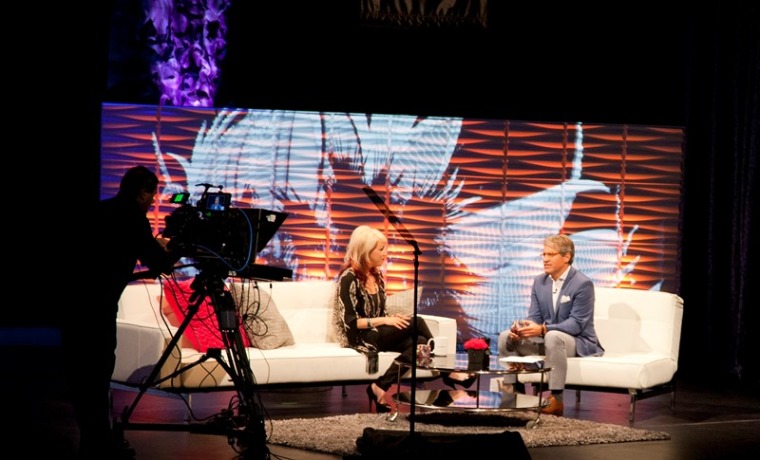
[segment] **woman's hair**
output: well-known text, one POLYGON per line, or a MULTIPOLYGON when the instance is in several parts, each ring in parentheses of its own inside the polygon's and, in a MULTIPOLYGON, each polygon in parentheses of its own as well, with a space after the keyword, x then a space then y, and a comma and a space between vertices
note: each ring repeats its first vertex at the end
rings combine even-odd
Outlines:
POLYGON ((362 225, 355 228, 352 233, 346 249, 343 268, 341 272, 348 268, 353 268, 358 278, 363 281, 366 279, 367 274, 371 273, 376 276, 380 276, 379 270, 375 267, 370 266, 369 254, 376 246, 379 241, 386 242, 386 239, 382 232, 367 225, 362 225))
POLYGON ((552 247, 562 255, 570 254, 570 258, 568 264, 572 265, 574 258, 574 243, 567 235, 561 234, 545 237, 544 244, 552 247))

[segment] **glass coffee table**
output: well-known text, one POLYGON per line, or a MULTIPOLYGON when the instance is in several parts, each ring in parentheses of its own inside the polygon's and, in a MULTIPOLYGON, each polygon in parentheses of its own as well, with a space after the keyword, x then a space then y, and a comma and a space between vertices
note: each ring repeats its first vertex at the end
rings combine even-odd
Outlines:
POLYGON ((451 389, 437 390, 415 389, 414 401, 412 401, 412 392, 401 388, 402 376, 411 368, 410 364, 397 361, 400 367, 396 393, 393 398, 396 403, 395 413, 388 419, 395 419, 398 415, 400 405, 412 406, 427 410, 441 411, 486 412, 535 411, 536 417, 527 424, 527 428, 536 428, 540 422, 540 410, 548 404, 548 400, 542 396, 546 381, 546 375, 552 368, 543 366, 542 356, 533 360, 527 359, 520 360, 522 364, 513 369, 508 363, 503 363, 495 356, 490 357, 489 369, 473 371, 467 369, 467 354, 458 355, 434 356, 430 364, 425 366, 417 366, 417 369, 436 371, 441 374, 456 372, 476 374, 475 384, 469 389, 451 389), (487 378, 511 375, 518 376, 522 374, 540 374, 535 395, 504 391, 481 390, 481 382, 487 378))

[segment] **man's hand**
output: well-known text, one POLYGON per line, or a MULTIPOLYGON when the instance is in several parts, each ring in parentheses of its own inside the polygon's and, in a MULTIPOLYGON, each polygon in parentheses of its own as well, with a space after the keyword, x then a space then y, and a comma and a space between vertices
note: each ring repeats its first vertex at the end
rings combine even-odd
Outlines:
POLYGON ((522 338, 542 336, 542 326, 530 320, 517 320, 512 325, 509 334, 511 339, 518 340, 522 338))
POLYGON ((166 238, 160 235, 155 238, 158 243, 162 246, 165 251, 169 252, 168 245, 170 242, 170 238, 166 238))

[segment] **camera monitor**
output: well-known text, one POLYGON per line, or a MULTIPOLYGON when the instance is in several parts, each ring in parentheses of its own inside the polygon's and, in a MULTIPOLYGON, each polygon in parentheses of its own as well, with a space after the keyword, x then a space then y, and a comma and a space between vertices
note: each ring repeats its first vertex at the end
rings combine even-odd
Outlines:
POLYGON ((219 212, 223 212, 228 210, 230 205, 231 199, 231 193, 214 192, 216 193, 207 193, 205 196, 204 208, 206 211, 219 212))

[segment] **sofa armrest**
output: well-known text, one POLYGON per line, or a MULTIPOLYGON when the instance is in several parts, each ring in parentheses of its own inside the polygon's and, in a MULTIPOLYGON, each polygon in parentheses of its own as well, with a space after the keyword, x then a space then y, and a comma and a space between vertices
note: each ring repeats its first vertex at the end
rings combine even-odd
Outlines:
POLYGON ((114 371, 111 379, 120 382, 127 382, 134 371, 146 365, 156 363, 160 357, 165 345, 165 340, 162 333, 158 328, 135 322, 117 319, 117 347, 115 352, 116 358, 114 371))
POLYGON ((136 371, 148 366, 152 367, 159 361, 166 347, 167 343, 176 332, 176 328, 172 327, 168 329, 159 327, 155 324, 149 324, 141 322, 117 319, 117 347, 115 352, 116 360, 114 371, 112 375, 112 380, 125 383, 132 383, 130 378, 136 371))
POLYGON ((424 319, 430 331, 434 337, 448 337, 448 347, 446 351, 450 356, 456 354, 457 328, 456 320, 451 318, 439 316, 423 314, 417 314, 420 318, 424 319))

